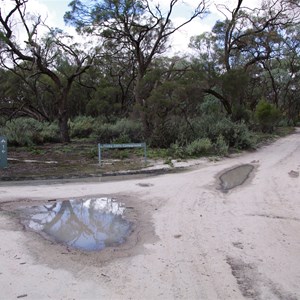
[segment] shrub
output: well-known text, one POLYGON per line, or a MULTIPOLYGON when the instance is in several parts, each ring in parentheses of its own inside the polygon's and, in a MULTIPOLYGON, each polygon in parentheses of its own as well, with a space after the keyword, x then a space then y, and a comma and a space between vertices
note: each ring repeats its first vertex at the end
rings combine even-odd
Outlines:
POLYGON ((246 125, 243 121, 239 123, 234 122, 228 118, 223 118, 218 121, 214 123, 209 124, 207 136, 215 143, 220 135, 221 135, 226 143, 229 147, 233 147, 239 149, 245 149, 253 147, 253 141, 251 133, 246 125))
POLYGON ((57 123, 40 122, 34 119, 30 118, 19 118, 6 122, 5 126, 0 129, 0 134, 6 136, 8 140, 9 145, 22 146, 32 146, 37 144, 41 144, 45 142, 55 142, 59 141, 59 131, 57 123))
POLYGON ((73 138, 77 137, 78 138, 85 138, 90 136, 94 129, 95 119, 89 116, 79 116, 69 123, 70 127, 70 136, 73 138))
POLYGON ((176 139, 179 139, 179 134, 178 130, 180 126, 180 125, 175 123, 172 117, 171 119, 163 120, 155 120, 157 121, 152 124, 151 136, 150 137, 149 136, 147 141, 151 146, 155 147, 166 148, 170 147, 170 145, 176 142, 176 139))
POLYGON ((238 149, 244 149, 253 148, 256 143, 255 137, 252 132, 248 129, 247 125, 243 122, 239 123, 235 123, 234 126, 234 135, 233 142, 234 142, 233 146, 238 149))
POLYGON ((41 133, 42 139, 44 143, 55 143, 60 142, 60 136, 59 127, 57 122, 53 122, 51 123, 42 123, 42 129, 41 133))
POLYGON ((117 121, 113 127, 114 132, 121 136, 127 136, 129 141, 134 142, 139 142, 144 139, 143 138, 142 129, 142 125, 140 122, 131 120, 129 119, 121 119, 117 121))
POLYGON ((251 111, 246 109, 246 108, 241 105, 237 105, 233 107, 232 117, 231 117, 233 121, 244 121, 248 124, 251 119, 251 111))
POLYGON ((223 136, 221 135, 219 135, 214 146, 216 154, 220 156, 226 156, 228 153, 228 145, 225 140, 223 136))
POLYGON ((298 123, 294 120, 286 118, 282 118, 279 122, 278 120, 277 126, 280 127, 286 127, 295 126, 297 125, 298 127, 299 123, 298 125, 295 123, 298 123))
POLYGON ((110 142, 118 144, 126 143, 130 143, 131 141, 130 137, 126 134, 121 133, 118 137, 115 138, 110 142))
POLYGON ((0 128, 4 126, 6 122, 6 119, 4 117, 0 117, 0 128))
POLYGON ((117 121, 117 122, 113 124, 109 123, 96 122, 94 131, 93 136, 95 136, 99 142, 104 143, 109 143, 123 140, 127 142, 139 142, 143 140, 142 130, 142 126, 140 122, 134 121, 127 119, 122 119, 117 121))
POLYGON ((210 133, 212 135, 211 138, 215 142, 219 136, 222 135, 226 142, 230 147, 234 147, 237 136, 235 132, 235 123, 228 118, 223 118, 216 122, 215 124, 211 124, 212 129, 210 133))
POLYGON ((256 107, 255 116, 259 124, 262 131, 270 133, 274 131, 274 128, 277 124, 280 118, 280 111, 273 105, 263 100, 261 101, 260 101, 256 107))
POLYGON ((42 123, 34 119, 28 118, 19 118, 6 122, 5 127, 2 128, 1 133, 6 136, 10 145, 23 146, 30 146, 36 144, 41 144, 43 141, 41 133, 42 129, 42 123))
POLYGON ((169 151, 169 153, 172 157, 177 158, 183 158, 187 155, 186 154, 184 147, 180 146, 177 142, 173 144, 171 144, 169 151))
POLYGON ((191 156, 198 156, 205 155, 210 153, 212 149, 212 142, 207 138, 201 138, 194 141, 187 146, 186 149, 187 154, 191 156))

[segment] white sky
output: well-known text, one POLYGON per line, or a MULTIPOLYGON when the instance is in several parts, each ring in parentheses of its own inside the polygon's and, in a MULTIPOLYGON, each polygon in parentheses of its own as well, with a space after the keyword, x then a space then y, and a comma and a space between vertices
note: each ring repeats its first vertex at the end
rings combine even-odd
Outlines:
MULTIPOLYGON (((206 0, 210 3, 209 8, 210 14, 203 18, 194 19, 191 23, 188 24, 173 35, 171 39, 172 51, 173 53, 183 53, 187 50, 190 37, 194 35, 198 35, 206 31, 210 31, 215 23, 218 19, 222 19, 225 17, 216 9, 216 5, 224 4, 232 8, 236 5, 237 0, 206 0)), ((74 28, 65 27, 63 19, 64 14, 68 9, 68 5, 71 0, 29 0, 27 7, 29 12, 41 14, 43 16, 47 16, 46 24, 52 27, 56 27, 64 29, 72 34, 76 34, 74 28)), ((182 0, 180 5, 176 6, 173 15, 172 20, 175 25, 184 21, 193 11, 193 10, 197 5, 198 0, 182 0)), ((244 0, 243 6, 247 6, 252 8, 258 6, 261 0, 244 0)), ((170 0, 153 0, 154 3, 159 3, 162 9, 167 8, 170 0)), ((5 5, 14 1, 8 0, 10 1, 5 0, 5 5)), ((2 1, 1 5, 3 5, 2 1)))

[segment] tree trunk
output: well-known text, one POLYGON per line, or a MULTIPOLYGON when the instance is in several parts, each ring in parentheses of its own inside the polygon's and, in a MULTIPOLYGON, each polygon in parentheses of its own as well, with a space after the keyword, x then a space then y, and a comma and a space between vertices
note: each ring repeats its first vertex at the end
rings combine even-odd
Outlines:
POLYGON ((67 93, 63 93, 59 102, 59 106, 58 119, 59 123, 60 139, 62 143, 69 143, 70 141, 69 131, 68 122, 68 116, 66 104, 67 102, 67 93))
POLYGON ((212 95, 218 99, 219 99, 226 111, 228 115, 231 115, 232 113, 232 106, 230 102, 224 97, 223 96, 212 89, 208 88, 209 89, 203 89, 203 93, 204 92, 208 94, 212 95))
POLYGON ((147 116, 147 105, 146 101, 145 96, 143 93, 142 81, 143 77, 141 74, 138 74, 136 80, 134 88, 135 105, 135 109, 134 114, 135 115, 139 118, 142 124, 143 128, 144 137, 147 138, 151 136, 150 128, 147 116))
POLYGON ((68 117, 65 112, 65 114, 59 115, 59 123, 60 139, 62 143, 69 143, 70 141, 69 131, 68 124, 68 117))

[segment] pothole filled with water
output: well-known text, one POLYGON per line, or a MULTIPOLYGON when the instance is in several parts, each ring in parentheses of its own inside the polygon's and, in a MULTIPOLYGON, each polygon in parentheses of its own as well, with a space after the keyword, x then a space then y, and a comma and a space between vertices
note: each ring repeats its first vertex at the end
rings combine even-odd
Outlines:
POLYGON ((76 199, 58 202, 52 202, 48 204, 17 209, 20 216, 21 223, 29 230, 37 232, 46 238, 79 250, 92 251, 98 251, 108 247, 113 247, 123 244, 132 231, 133 223, 128 220, 124 217, 125 208, 123 204, 113 199, 104 197, 102 198, 76 199))
POLYGON ((238 186, 243 184, 249 177, 254 168, 254 166, 249 164, 245 164, 234 168, 225 172, 219 177, 221 184, 221 188, 223 191, 227 191, 238 186))

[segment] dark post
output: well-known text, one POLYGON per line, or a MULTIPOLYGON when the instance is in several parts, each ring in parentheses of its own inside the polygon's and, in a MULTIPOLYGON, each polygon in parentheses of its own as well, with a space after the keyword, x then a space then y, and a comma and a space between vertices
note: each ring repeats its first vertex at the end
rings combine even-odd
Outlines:
POLYGON ((2 136, 0 136, 0 168, 7 168, 7 138, 2 136))

